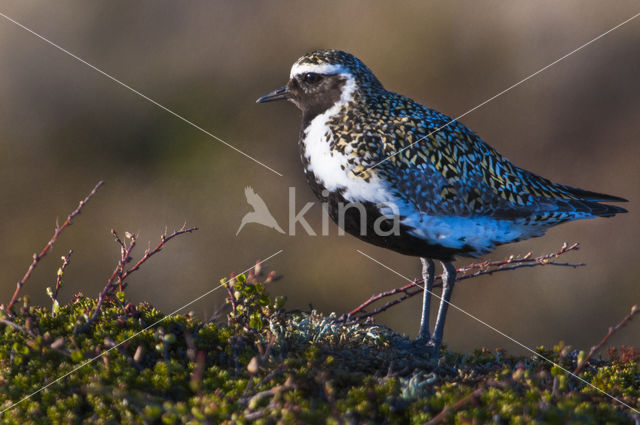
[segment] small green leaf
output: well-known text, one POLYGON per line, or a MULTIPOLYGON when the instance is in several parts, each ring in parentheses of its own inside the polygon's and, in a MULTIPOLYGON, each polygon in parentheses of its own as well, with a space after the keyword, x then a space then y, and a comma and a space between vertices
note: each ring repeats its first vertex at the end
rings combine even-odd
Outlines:
POLYGON ((254 329, 259 330, 263 329, 263 324, 261 314, 258 312, 253 312, 250 317, 249 326, 254 329))
POLYGON ((81 351, 77 350, 71 353, 71 360, 77 363, 82 361, 83 359, 84 361, 84 357, 81 351))
POLYGON ((116 294, 117 299, 122 303, 126 302, 125 301, 125 295, 124 291, 117 291, 116 294))
POLYGON ((275 299, 275 301, 274 305, 276 309, 283 309, 287 299, 285 296, 277 296, 275 299))

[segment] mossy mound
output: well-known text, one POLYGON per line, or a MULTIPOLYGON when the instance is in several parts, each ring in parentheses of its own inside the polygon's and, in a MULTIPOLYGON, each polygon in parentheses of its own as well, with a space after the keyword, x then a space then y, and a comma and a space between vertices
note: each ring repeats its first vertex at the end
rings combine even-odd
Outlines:
MULTIPOLYGON (((480 349, 471 356, 443 351, 438 359, 432 359, 404 337, 381 325, 342 323, 334 315, 323 316, 315 312, 283 312, 281 299, 272 303, 259 283, 248 283, 241 279, 229 288, 235 303, 225 323, 203 323, 190 314, 167 317, 148 304, 126 305, 115 297, 104 304, 100 318, 85 332, 78 332, 97 304, 95 299, 80 297, 70 305, 58 307, 55 316, 45 307, 25 306, 16 317, 5 316, 0 327, 0 409, 6 409, 0 417, 4 424, 179 424, 258 423, 265 424, 348 423, 423 424, 438 416, 446 423, 529 423, 622 424, 633 423, 632 411, 536 356, 517 358, 480 349)), ((633 407, 640 404, 640 368, 636 357, 590 365, 582 377, 633 407)), ((540 349, 540 353, 572 371, 577 357, 561 345, 551 350, 540 349)))

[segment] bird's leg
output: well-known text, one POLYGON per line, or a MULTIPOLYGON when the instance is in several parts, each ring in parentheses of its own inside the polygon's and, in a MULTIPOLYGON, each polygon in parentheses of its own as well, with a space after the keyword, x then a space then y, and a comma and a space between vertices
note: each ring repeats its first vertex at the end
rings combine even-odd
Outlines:
POLYGON ((442 279, 443 283, 443 287, 440 305, 434 330, 432 339, 431 339, 430 343, 434 348, 434 353, 438 354, 443 338, 443 334, 447 311, 456 279, 456 269, 452 263, 448 262, 442 262, 444 269, 442 279))
POLYGON ((431 293, 434 281, 435 267, 434 263, 431 259, 425 258, 420 258, 422 265, 422 274, 424 291, 423 292, 423 300, 422 313, 419 332, 417 340, 422 341, 429 341, 430 337, 430 332, 429 328, 431 293))

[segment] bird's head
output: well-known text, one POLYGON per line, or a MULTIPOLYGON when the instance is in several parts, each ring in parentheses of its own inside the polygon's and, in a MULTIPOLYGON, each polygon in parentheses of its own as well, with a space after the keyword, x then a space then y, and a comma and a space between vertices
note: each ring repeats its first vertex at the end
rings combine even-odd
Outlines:
POLYGON ((291 101, 307 116, 314 116, 322 113, 337 103, 347 103, 352 99, 355 93, 375 89, 382 89, 381 85, 372 72, 361 61, 351 54, 338 50, 317 50, 304 55, 293 64, 287 84, 259 98, 256 103, 261 103, 283 99, 291 101))

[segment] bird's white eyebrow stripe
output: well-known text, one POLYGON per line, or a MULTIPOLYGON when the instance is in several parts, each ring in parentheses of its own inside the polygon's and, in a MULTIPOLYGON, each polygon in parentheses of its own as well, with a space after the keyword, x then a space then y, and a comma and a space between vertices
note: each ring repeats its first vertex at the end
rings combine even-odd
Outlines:
POLYGON ((292 66, 290 73, 290 78, 292 78, 296 75, 309 72, 323 74, 339 74, 349 72, 343 65, 331 64, 299 64, 297 63, 292 66))

